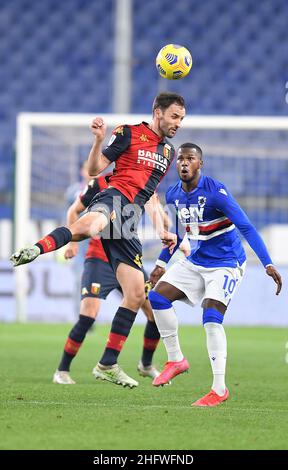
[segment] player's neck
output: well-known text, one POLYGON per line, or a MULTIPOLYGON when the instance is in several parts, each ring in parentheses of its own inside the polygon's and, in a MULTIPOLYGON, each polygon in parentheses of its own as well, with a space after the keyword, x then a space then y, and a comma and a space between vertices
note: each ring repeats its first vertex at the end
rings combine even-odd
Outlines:
POLYGON ((163 138, 164 136, 158 125, 153 121, 151 121, 148 126, 152 131, 160 137, 163 138))

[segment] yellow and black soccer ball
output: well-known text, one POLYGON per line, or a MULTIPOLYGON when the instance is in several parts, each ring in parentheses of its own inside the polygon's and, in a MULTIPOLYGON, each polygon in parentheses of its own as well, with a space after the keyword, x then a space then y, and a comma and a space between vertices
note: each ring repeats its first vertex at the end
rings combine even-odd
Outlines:
POLYGON ((174 44, 168 44, 161 49, 158 54, 156 58, 156 67, 161 77, 171 80, 181 79, 188 75, 191 69, 192 65, 192 57, 190 53, 186 47, 180 45, 174 44))

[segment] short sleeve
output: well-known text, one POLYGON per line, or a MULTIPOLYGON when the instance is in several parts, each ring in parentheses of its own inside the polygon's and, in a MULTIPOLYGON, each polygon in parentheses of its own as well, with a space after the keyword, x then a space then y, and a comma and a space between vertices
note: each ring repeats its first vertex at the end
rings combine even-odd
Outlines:
POLYGON ((108 158, 109 161, 114 162, 126 151, 129 146, 131 142, 131 130, 129 126, 125 125, 124 126, 120 126, 115 129, 114 130, 111 137, 107 147, 102 151, 103 155, 108 158))
POLYGON ((80 195, 80 199, 82 203, 85 207, 88 207, 92 200, 95 195, 96 194, 101 190, 99 184, 99 182, 97 178, 93 178, 95 179, 90 180, 88 184, 80 195))

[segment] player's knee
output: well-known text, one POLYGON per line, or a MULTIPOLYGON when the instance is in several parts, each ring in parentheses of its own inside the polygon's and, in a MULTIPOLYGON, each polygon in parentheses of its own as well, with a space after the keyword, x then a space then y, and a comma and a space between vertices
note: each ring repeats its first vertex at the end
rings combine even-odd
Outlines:
POLYGON ((217 310, 212 308, 207 308, 203 310, 203 318, 202 316, 203 325, 205 325, 207 323, 215 323, 222 324, 222 323, 224 319, 224 314, 223 314, 217 310))
POLYGON ((80 310, 80 315, 86 316, 95 319, 99 311, 100 307, 100 301, 98 298, 86 297, 81 301, 80 310))
POLYGON ((153 290, 151 292, 150 290, 148 297, 152 307, 155 310, 164 310, 168 309, 172 307, 172 305, 171 301, 163 296, 157 292, 153 290))

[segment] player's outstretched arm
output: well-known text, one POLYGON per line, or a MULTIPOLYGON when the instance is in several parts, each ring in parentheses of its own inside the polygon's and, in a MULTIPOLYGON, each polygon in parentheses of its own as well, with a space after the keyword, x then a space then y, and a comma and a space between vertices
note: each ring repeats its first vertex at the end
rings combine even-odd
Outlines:
POLYGON ((282 280, 281 276, 274 266, 272 265, 267 265, 266 268, 266 274, 271 277, 272 277, 277 286, 276 295, 279 295, 280 292, 282 287, 282 280))
POLYGON ((92 132, 95 137, 94 143, 90 151, 88 159, 88 171, 91 176, 96 176, 100 173, 111 164, 108 158, 102 154, 102 148, 103 142, 105 138, 106 132, 107 127, 104 121, 101 117, 96 117, 92 122, 90 127, 92 132))
POLYGON ((151 220, 153 225, 157 232, 162 242, 163 246, 168 247, 170 253, 172 254, 174 249, 177 244, 178 239, 177 238, 177 234, 168 231, 168 226, 170 225, 170 221, 161 204, 157 195, 155 193, 145 205, 145 210, 148 214, 151 220))

